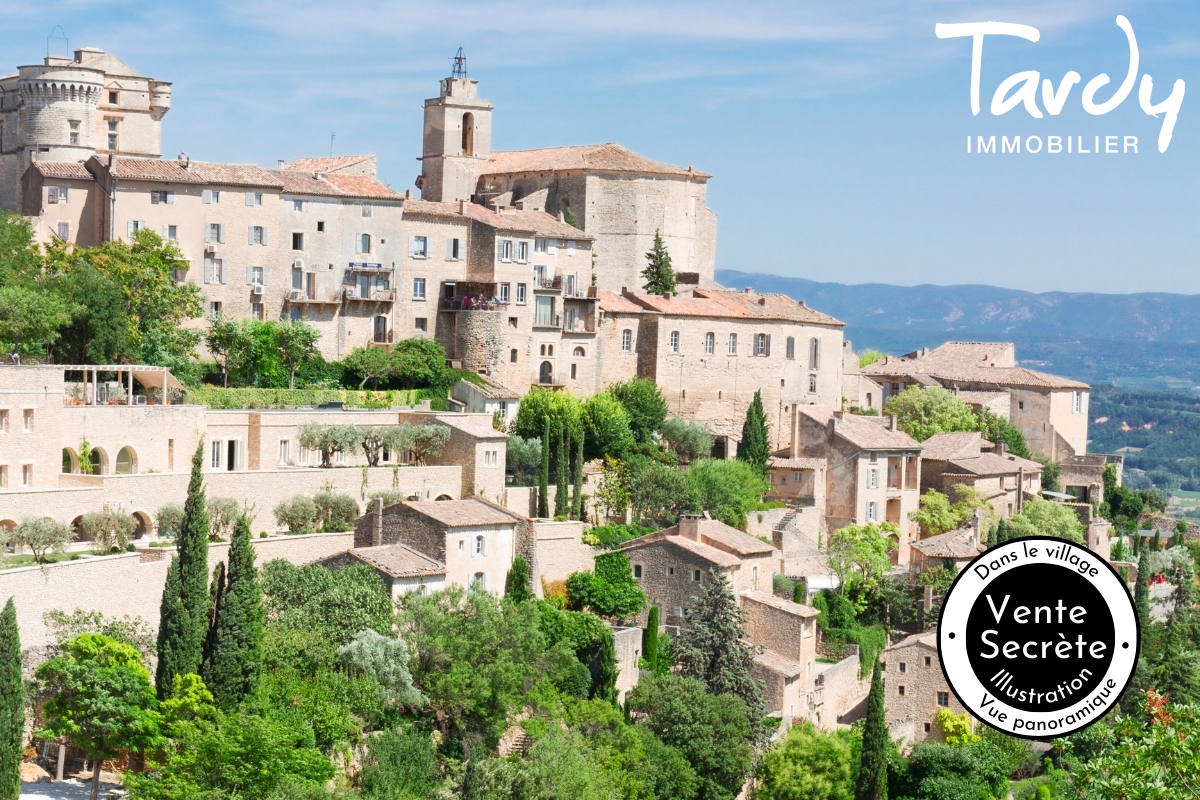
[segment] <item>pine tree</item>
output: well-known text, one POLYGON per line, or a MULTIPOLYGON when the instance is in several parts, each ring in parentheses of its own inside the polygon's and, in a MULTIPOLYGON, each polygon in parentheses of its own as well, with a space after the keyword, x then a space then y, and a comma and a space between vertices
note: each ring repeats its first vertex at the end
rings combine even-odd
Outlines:
POLYGON ((541 461, 539 471, 537 511, 537 517, 544 519, 549 518, 548 486, 549 476, 549 449, 550 425, 548 417, 544 423, 543 435, 541 439, 541 461))
POLYGON ((737 459, 748 463, 765 476, 767 472, 767 463, 770 456, 769 434, 761 397, 761 391, 756 390, 753 400, 747 409, 742 431, 742 436, 737 447, 737 459))
POLYGON ((264 613, 249 519, 243 515, 238 521, 231 539, 228 568, 222 590, 219 595, 203 675, 206 684, 219 708, 230 712, 255 691, 260 673, 263 656, 262 647, 265 630, 264 613))
POLYGON ((573 473, 573 488, 570 518, 580 521, 584 520, 582 488, 582 482, 584 455, 584 437, 581 432, 577 442, 573 473))
POLYGON ((645 280, 644 291, 651 294, 658 294, 673 293, 675 289, 675 274, 669 253, 661 236, 660 231, 656 229, 655 238, 650 252, 645 254, 649 264, 642 270, 642 275, 645 280))
POLYGON ((643 634, 643 656, 650 670, 656 670, 658 666, 658 644, 659 610, 657 605, 651 605, 649 612, 647 624, 643 634))
POLYGON ((1139 621, 1143 632, 1148 630, 1151 619, 1149 583, 1149 553, 1147 548, 1143 546, 1139 556, 1137 574, 1137 583, 1134 594, 1136 608, 1139 621))
POLYGON ((866 717, 863 726, 860 772, 855 788, 855 800, 887 800, 887 769, 890 744, 886 720, 884 695, 880 661, 875 661, 866 717))
POLYGON ((591 699, 605 700, 617 706, 618 696, 615 685, 619 670, 616 663, 615 647, 612 633, 606 630, 601 642, 595 674, 593 680, 591 699))
POLYGON ((566 518, 569 508, 569 476, 570 472, 569 447, 569 438, 564 425, 560 425, 558 433, 558 441, 556 455, 556 466, 555 470, 556 488, 555 506, 554 510, 555 518, 566 518))
POLYGON ((21 766, 24 748, 24 688, 22 678, 22 654, 14 601, 10 596, 0 616, 0 800, 17 800, 21 793, 21 766))
POLYGON ((171 691, 175 676, 200 672, 210 609, 207 569, 209 525, 202 476, 204 443, 201 439, 193 458, 191 476, 184 508, 184 514, 177 540, 178 551, 170 566, 160 608, 160 621, 157 644, 158 662, 156 674, 156 684, 160 699, 171 691))
POLYGON ((530 588, 531 576, 530 566, 524 556, 518 554, 514 559, 506 579, 504 599, 519 603, 533 598, 533 594, 530 588))

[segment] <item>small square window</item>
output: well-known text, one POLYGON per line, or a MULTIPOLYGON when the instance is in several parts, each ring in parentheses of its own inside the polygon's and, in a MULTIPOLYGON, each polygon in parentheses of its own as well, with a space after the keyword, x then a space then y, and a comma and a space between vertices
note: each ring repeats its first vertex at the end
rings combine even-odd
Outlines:
POLYGON ((633 567, 633 577, 640 580, 642 577, 642 565, 636 563, 633 567))
POLYGON ((303 200, 293 200, 293 212, 303 212, 303 200))
POLYGON ((668 576, 674 576, 675 572, 675 568, 673 566, 669 566, 671 567, 668 567, 668 576))
POLYGON ((1022 401, 1018 401, 1018 410, 1024 410, 1024 402, 1022 401))
POLYGON ((699 583, 701 582, 701 571, 698 569, 694 569, 692 572, 692 582, 699 583))
POLYGON ((925 733, 927 733, 931 732, 931 724, 927 722, 928 723, 924 723, 923 729, 925 733))
POLYGON ((931 658, 930 656, 926 656, 925 658, 924 656, 924 666, 929 667, 931 666, 931 658))
POLYGON ((937 694, 937 705, 943 707, 948 707, 949 703, 949 692, 938 691, 937 694))
POLYGON ((318 221, 316 228, 317 232, 321 233, 325 232, 325 221, 318 221))
POLYGON ((119 98, 119 93, 116 91, 109 91, 108 96, 108 102, 113 105, 118 104, 119 98))
POLYGON ((898 688, 898 695, 902 697, 906 695, 905 686, 903 685, 899 685, 898 688))
POLYGON ((303 242, 303 232, 292 232, 292 250, 297 251, 301 251, 304 249, 303 242))
POLYGON ((114 120, 109 120, 107 126, 108 131, 113 133, 117 132, 118 128, 118 123, 114 120))
POLYGON ((209 304, 210 315, 215 316, 219 316, 222 312, 222 303, 218 301, 211 301, 209 304))
POLYGON ((510 363, 517 363, 518 359, 518 349, 510 349, 510 363))
POLYGON ((509 317, 508 320, 509 327, 514 328, 518 327, 518 317, 509 317))
POLYGON ((414 326, 415 330, 424 332, 427 331, 427 318, 415 318, 414 322, 414 326))
POLYGON ((899 672, 902 673, 906 673, 906 662, 899 662, 899 672))

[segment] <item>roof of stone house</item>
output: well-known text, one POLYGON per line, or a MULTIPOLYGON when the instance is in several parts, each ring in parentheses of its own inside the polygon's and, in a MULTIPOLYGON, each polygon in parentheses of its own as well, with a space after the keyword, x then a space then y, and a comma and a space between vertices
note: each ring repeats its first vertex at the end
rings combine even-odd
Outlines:
POLYGON ((974 365, 960 364, 948 359, 931 361, 929 356, 919 359, 887 358, 874 362, 863 369, 863 374, 884 376, 903 375, 912 380, 927 385, 943 385, 958 382, 989 383, 1001 387, 1011 386, 1040 388, 1085 389, 1091 388, 1086 383, 1021 367, 974 365))
POLYGON ((702 543, 731 553, 740 557, 753 556, 771 553, 775 550, 774 546, 734 528, 718 520, 703 519, 698 522, 700 536, 702 543))
POLYGON ((52 162, 34 161, 31 166, 46 177, 66 179, 92 180, 92 175, 87 170, 82 162, 52 162))
POLYGON ((306 172, 290 169, 285 169, 273 173, 282 181, 284 193, 304 195, 369 199, 402 200, 403 196, 373 178, 367 176, 328 174, 319 177, 313 172, 306 172))
POLYGON ((446 413, 448 414, 439 414, 436 418, 438 422, 454 429, 460 430, 472 436, 482 439, 506 439, 508 434, 494 429, 490 415, 474 414, 446 413))
POLYGON ((290 171, 300 171, 313 173, 317 172, 328 173, 347 168, 375 158, 373 154, 323 157, 303 157, 294 159, 285 168, 290 171))
POLYGON ((805 668, 803 664, 794 661, 773 651, 765 650, 756 654, 754 658, 755 663, 772 673, 789 678, 794 677, 802 673, 805 668))
POLYGON ((805 323, 841 326, 845 324, 830 316, 814 310, 784 295, 768 294, 748 294, 740 292, 694 289, 691 296, 676 295, 669 297, 652 294, 636 294, 631 292, 624 295, 630 301, 647 309, 667 315, 752 320, 781 320, 805 323))
MULTIPOLYGON (((196 184, 206 182, 202 178, 186 169, 183 164, 175 160, 168 160, 122 156, 113 156, 109 173, 118 179, 129 180, 196 184)), ((102 165, 105 161, 98 159, 102 165)))
POLYGON ((1040 472, 1044 469, 1040 463, 1009 454, 1004 456, 989 452, 984 452, 972 457, 957 457, 949 460, 950 465, 955 469, 977 476, 987 476, 1015 474, 1022 469, 1026 472, 1040 472))
POLYGON ((500 230, 576 240, 593 240, 592 236, 579 229, 558 220, 556 216, 540 211, 511 210, 495 211, 474 203, 453 203, 416 200, 408 200, 405 204, 405 215, 421 215, 445 218, 470 219, 500 230))
POLYGON ((677 535, 667 535, 665 530, 624 542, 618 548, 623 551, 633 550, 660 543, 668 543, 681 548, 711 563, 721 567, 733 567, 741 565, 741 559, 737 556, 712 546, 705 544, 677 535))
POLYGON ((277 174, 257 165, 190 161, 190 171, 204 183, 232 186, 283 188, 283 182, 277 174))
POLYGON ((706 179, 712 176, 690 168, 684 168, 645 158, 615 143, 583 145, 525 150, 493 152, 482 174, 518 173, 579 170, 606 172, 625 172, 668 175, 706 179))
POLYGON ((919 551, 927 558, 939 558, 962 559, 974 558, 986 549, 974 540, 977 534, 973 528, 962 528, 913 542, 910 547, 919 551))
POLYGON ((818 609, 794 602, 777 596, 769 592, 749 590, 745 590, 739 593, 742 598, 763 604, 795 616, 806 617, 815 617, 820 613, 818 609))
POLYGON ((409 508, 449 527, 466 527, 482 525, 512 524, 523 518, 477 497, 459 500, 431 501, 415 501, 404 504, 409 508))
POLYGON ((781 469, 802 470, 824 468, 827 460, 819 458, 797 457, 787 457, 773 456, 768 459, 768 466, 775 469, 781 469))
POLYGON ((958 457, 968 458, 976 456, 981 452, 982 436, 977 430, 970 432, 956 432, 937 434, 931 436, 922 442, 923 449, 921 457, 925 460, 933 460, 946 461, 958 457))
POLYGON ((886 648, 884 652, 901 649, 918 644, 937 649, 937 629, 936 625, 928 631, 918 633, 910 635, 886 648))
POLYGON ((478 377, 471 380, 461 379, 460 382, 468 386, 485 397, 491 399, 519 399, 522 395, 518 392, 492 380, 488 376, 478 375, 478 377))
POLYGON ((445 574, 446 568, 444 564, 417 551, 401 543, 394 544, 350 549, 349 554, 361 561, 393 577, 415 577, 445 574))
POLYGON ((1007 368, 1016 367, 1015 344, 1011 342, 967 342, 949 341, 931 350, 926 348, 906 354, 901 358, 917 360, 943 367, 960 368, 981 366, 1007 368))
MULTIPOLYGON (((923 445, 902 431, 889 429, 885 424, 886 418, 844 414, 835 427, 837 435, 859 448, 869 450, 921 450, 923 445)), ((836 419, 832 408, 813 405, 799 405, 799 412, 827 427, 831 419, 836 419)))
POLYGON ((640 313, 645 311, 645 308, 632 302, 626 298, 613 292, 601 289, 597 293, 599 310, 611 313, 640 313))
POLYGON ((960 400, 969 404, 978 405, 987 405, 999 399, 1010 397, 1010 392, 1005 390, 995 391, 980 391, 960 390, 957 394, 960 400))

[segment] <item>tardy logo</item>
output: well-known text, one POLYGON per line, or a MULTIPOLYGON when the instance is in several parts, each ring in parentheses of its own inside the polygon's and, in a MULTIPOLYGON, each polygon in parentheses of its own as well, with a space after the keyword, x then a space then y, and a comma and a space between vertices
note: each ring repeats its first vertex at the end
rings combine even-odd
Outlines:
POLYGON ((1133 674, 1139 651, 1139 628, 1133 601, 1120 578, 1104 559, 1079 545, 1050 537, 1033 537, 1005 543, 977 557, 959 574, 944 599, 938 634, 939 655, 947 681, 962 705, 982 722, 1012 735, 1034 739, 1064 736, 1097 721, 1117 702, 1133 674))
MULTIPOLYGON (((1017 36, 1033 42, 1040 41, 1040 32, 1034 27, 1013 23, 982 22, 970 23, 936 24, 935 31, 938 38, 973 37, 970 98, 973 115, 980 114, 980 80, 984 36, 989 35, 1017 36)), ((1126 17, 1118 15, 1115 22, 1125 33, 1128 40, 1129 62, 1126 77, 1112 96, 1102 102, 1096 102, 1096 93, 1111 82, 1109 76, 1103 72, 1091 79, 1082 90, 1082 107, 1091 115, 1104 115, 1118 107, 1131 92, 1139 71, 1139 53, 1133 29, 1126 17)), ((1021 103, 1032 117, 1042 119, 1043 114, 1037 103, 1037 92, 1040 74, 1037 70, 1014 73, 999 84, 993 96, 990 108, 993 115, 1003 115, 1021 103)), ((1153 78, 1144 73, 1137 93, 1140 107, 1149 116, 1164 115, 1158 138, 1158 151, 1163 154, 1167 150, 1185 93, 1185 81, 1177 78, 1170 94, 1161 102, 1152 105, 1153 78)), ((1067 153, 1137 153, 1137 137, 1111 135, 1090 137, 1057 135, 1047 137, 1046 153, 1062 153, 1065 138, 1067 153), (1100 138, 1105 139, 1102 152, 1100 138)), ((1071 70, 1064 75, 1056 89, 1049 77, 1043 80, 1041 86, 1042 105, 1052 117, 1060 114, 1074 85, 1082 80, 1078 72, 1071 70)), ((985 139, 979 135, 976 142, 975 152, 996 152, 995 135, 985 139)), ((1040 136, 1028 136, 1026 140, 1026 153, 1042 152, 1043 144, 1040 136)), ((1020 152, 1020 137, 1014 137, 1015 145, 1002 138, 1009 149, 1000 152, 1020 152)), ((972 151, 972 138, 968 136, 968 152, 972 151)))

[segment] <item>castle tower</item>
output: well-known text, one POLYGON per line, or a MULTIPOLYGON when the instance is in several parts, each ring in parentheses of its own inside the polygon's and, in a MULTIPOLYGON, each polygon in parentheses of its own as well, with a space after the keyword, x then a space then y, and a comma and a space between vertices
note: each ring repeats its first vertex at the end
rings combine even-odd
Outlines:
POLYGON ((492 104, 477 97, 477 81, 468 79, 461 47, 456 57, 452 76, 440 81, 440 97, 425 100, 424 114, 422 174, 416 180, 423 200, 449 202, 472 199, 477 177, 489 160, 492 104))

